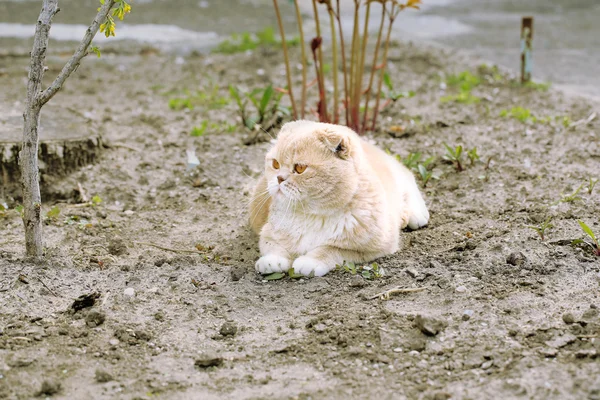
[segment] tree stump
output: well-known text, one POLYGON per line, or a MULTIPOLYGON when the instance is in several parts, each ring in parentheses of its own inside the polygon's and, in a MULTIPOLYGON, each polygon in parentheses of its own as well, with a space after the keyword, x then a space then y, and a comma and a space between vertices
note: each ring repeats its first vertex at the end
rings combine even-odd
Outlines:
MULTIPOLYGON (((102 148, 102 141, 101 136, 93 131, 88 120, 82 115, 74 111, 48 104, 42 110, 39 131, 40 144, 38 156, 40 167, 40 181, 42 193, 48 193, 52 191, 47 185, 50 178, 62 177, 74 171, 83 166, 94 163, 99 158, 102 148)), ((18 162, 19 153, 22 145, 23 119, 22 110, 4 106, 0 102, 0 199, 5 199, 9 196, 17 199, 21 199, 21 174, 18 162)))

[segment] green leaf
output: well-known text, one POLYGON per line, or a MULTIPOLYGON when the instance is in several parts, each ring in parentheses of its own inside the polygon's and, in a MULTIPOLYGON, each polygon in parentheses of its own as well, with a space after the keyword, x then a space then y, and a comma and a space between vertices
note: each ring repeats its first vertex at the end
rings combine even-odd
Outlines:
POLYGON ((424 178, 427 176, 428 172, 426 168, 421 164, 419 164, 417 168, 421 176, 424 178))
POLYGON ((288 271, 288 276, 293 279, 297 279, 302 278, 305 276, 301 274, 296 274, 293 268, 290 268, 288 271))
POLYGON ((393 90, 393 85, 391 79, 389 75, 386 70, 386 72, 384 72, 383 81, 387 88, 391 91, 393 90))
POLYGON ((91 200, 94 205, 99 205, 102 201, 103 200, 99 197, 101 196, 96 195, 94 196, 93 196, 91 200))
POLYGON ((269 85, 264 91, 260 103, 259 109, 259 113, 263 116, 269 103, 274 92, 272 85, 269 85))
POLYGON ((285 274, 280 272, 276 272, 269 275, 264 276, 263 279, 269 281, 275 280, 279 280, 285 277, 287 275, 285 274))
POLYGON ((59 210, 58 206, 54 206, 47 214, 47 217, 53 219, 58 217, 60 213, 60 208, 59 210))
POLYGON ((592 239, 596 242, 596 237, 592 230, 581 220, 578 220, 578 222, 584 232, 592 239))

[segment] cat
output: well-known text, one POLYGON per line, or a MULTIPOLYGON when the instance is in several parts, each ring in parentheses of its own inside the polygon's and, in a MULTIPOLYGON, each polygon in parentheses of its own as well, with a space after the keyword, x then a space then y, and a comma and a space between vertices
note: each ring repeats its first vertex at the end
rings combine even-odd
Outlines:
POLYGON ((250 203, 250 225, 259 236, 260 257, 254 267, 259 274, 286 272, 291 266, 296 274, 322 276, 345 262, 367 262, 399 250, 400 230, 406 227, 417 229, 428 224, 429 213, 412 173, 394 158, 361 138, 350 128, 338 125, 300 120, 283 124, 274 145, 267 153, 265 159, 265 171, 256 185, 250 203))

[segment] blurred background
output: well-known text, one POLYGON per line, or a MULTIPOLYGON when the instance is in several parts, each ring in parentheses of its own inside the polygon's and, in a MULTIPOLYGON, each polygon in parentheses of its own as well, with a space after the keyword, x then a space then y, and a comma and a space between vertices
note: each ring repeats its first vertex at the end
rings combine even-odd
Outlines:
MULTIPOLYGON (((520 22, 522 16, 534 15, 534 79, 548 81, 565 90, 593 96, 600 97, 600 0, 424 0, 422 11, 402 13, 394 31, 394 38, 422 42, 432 42, 472 52, 485 60, 518 70, 520 22)), ((146 43, 165 51, 184 55, 193 51, 207 52, 230 34, 237 32, 256 32, 269 26, 277 27, 271 0, 132 0, 134 11, 119 27, 119 34, 110 40, 134 40, 146 43)), ((0 0, 0 53, 25 51, 29 46, 34 24, 40 9, 41 0, 0 0)), ((61 41, 80 40, 82 33, 94 14, 99 0, 60 0, 61 11, 55 18, 50 38, 61 41)), ((279 0, 283 15, 290 29, 294 29, 293 2, 286 0, 279 0)), ((311 0, 298 0, 307 17, 312 15, 311 0)), ((344 19, 350 27, 353 16, 345 14, 344 19)), ((95 43, 102 43, 105 39, 99 35, 95 43)))

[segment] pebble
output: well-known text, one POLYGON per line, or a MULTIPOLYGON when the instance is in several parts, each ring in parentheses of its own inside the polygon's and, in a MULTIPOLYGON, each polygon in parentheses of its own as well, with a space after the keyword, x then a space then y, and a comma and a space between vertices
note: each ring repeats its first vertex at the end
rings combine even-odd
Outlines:
POLYGON ((350 281, 349 286, 355 288, 361 288, 367 286, 368 284, 365 280, 365 279, 357 275, 356 275, 352 277, 350 281))
POLYGON ((414 268, 408 268, 404 271, 407 271, 405 272, 411 276, 411 277, 416 278, 419 274, 419 272, 414 268))
POLYGON ((401 353, 403 351, 402 348, 398 347, 396 348, 395 349, 394 347, 393 352, 397 353, 401 353))
POLYGON ((466 292, 467 290, 466 286, 462 285, 455 288, 456 292, 461 293, 466 292))
POLYGON ((95 372, 95 378, 98 383, 104 383, 112 381, 114 379, 112 375, 109 373, 103 370, 97 369, 95 372))
POLYGON ((126 216, 132 216, 134 213, 134 211, 130 210, 125 210, 124 213, 126 216))
POLYGON ((219 331, 222 336, 226 337, 231 336, 231 337, 235 336, 238 330, 238 328, 236 324, 232 322, 224 322, 219 331))
POLYGON ((467 321, 473 316, 474 312, 473 310, 468 309, 463 312, 462 319, 463 321, 467 321))
POLYGON ((568 324, 572 324, 575 322, 575 318, 573 314, 571 313, 566 313, 562 315, 562 320, 563 318, 564 323, 568 324))
POLYGON ((212 351, 207 351, 200 354, 195 360, 194 365, 201 368, 206 368, 214 366, 219 366, 223 364, 223 358, 216 353, 212 351))
POLYGON ((421 332, 429 336, 434 336, 438 334, 445 327, 445 323, 443 320, 418 314, 415 319, 416 326, 421 330, 421 332))
POLYGON ((135 296, 135 292, 134 288, 128 287, 130 288, 126 288, 123 293, 124 293, 125 296, 131 297, 135 296))
POLYGON ((88 327, 93 328, 98 326, 104 323, 106 317, 105 313, 104 313, 100 311, 92 310, 87 313, 87 314, 85 318, 86 323, 88 327))
POLYGON ((38 392, 38 396, 51 396, 58 393, 61 390, 61 386, 60 382, 51 382, 53 381, 44 380, 42 383, 40 391, 38 392))
POLYGON ((516 266, 521 266, 526 260, 526 258, 524 254, 520 252, 512 252, 507 258, 506 262, 511 265, 516 266))
POLYGON ((112 346, 117 346, 120 342, 119 340, 115 338, 112 338, 109 340, 109 344, 112 346))
POLYGON ((538 351, 543 356, 547 358, 552 358, 557 356, 558 352, 558 350, 554 348, 544 348, 538 351))
POLYGON ((242 266, 237 266, 239 267, 233 267, 230 271, 231 280, 235 282, 241 280, 245 275, 248 269, 242 266))

